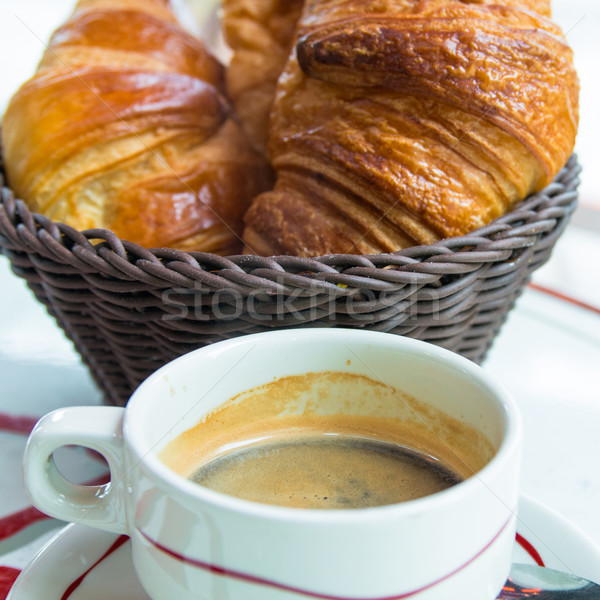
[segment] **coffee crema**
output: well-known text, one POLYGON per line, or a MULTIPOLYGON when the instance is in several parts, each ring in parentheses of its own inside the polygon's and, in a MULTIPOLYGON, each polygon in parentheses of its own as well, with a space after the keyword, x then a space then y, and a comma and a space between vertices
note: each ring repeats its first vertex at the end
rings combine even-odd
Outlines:
POLYGON ((469 477, 483 467, 495 453, 488 439, 474 428, 408 395, 363 375, 338 372, 321 372, 281 378, 238 395, 205 416, 200 423, 177 436, 158 454, 161 460, 180 475, 208 488, 230 495, 261 503, 298 508, 365 508, 408 501, 441 491, 469 477))
POLYGON ((283 434, 264 440, 256 441, 222 454, 201 466, 190 478, 194 482, 219 492, 256 502, 296 508, 331 509, 354 509, 393 504, 423 497, 441 491, 463 480, 434 458, 397 444, 373 439, 334 434, 319 434, 309 431, 296 431, 292 434, 283 434))

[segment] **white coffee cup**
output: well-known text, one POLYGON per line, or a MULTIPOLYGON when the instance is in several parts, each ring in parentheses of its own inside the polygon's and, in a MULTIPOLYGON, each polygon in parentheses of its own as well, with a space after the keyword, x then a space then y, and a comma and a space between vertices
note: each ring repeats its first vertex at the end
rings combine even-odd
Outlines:
POLYGON ((42 418, 30 436, 25 455, 25 482, 32 501, 41 510, 57 518, 130 535, 136 574, 154 600, 288 600, 306 598, 337 600, 413 598, 417 600, 493 600, 508 576, 515 536, 521 437, 520 416, 513 400, 483 369, 454 353, 423 342, 384 333, 341 329, 282 330, 240 337, 208 346, 176 359, 153 374, 136 390, 125 409, 110 407, 80 407, 57 410, 42 418), (250 502, 202 487, 173 472, 156 456, 168 443, 232 397, 280 377, 325 371, 355 372, 398 389, 441 410, 487 436, 495 454, 478 473, 444 491, 419 499, 393 505, 347 510, 298 509, 250 502), (110 465, 111 481, 105 486, 91 487, 76 485, 64 479, 52 461, 53 451, 66 444, 77 444, 99 451, 110 465))

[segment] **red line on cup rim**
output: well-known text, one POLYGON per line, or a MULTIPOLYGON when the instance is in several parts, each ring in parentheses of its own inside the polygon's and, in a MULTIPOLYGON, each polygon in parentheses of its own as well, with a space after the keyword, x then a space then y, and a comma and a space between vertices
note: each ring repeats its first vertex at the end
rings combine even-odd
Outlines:
POLYGON ((452 571, 432 582, 412 591, 390 596, 373 598, 354 598, 327 594, 306 590, 261 577, 230 569, 192 558, 175 551, 154 540, 139 528, 139 533, 153 546, 164 553, 181 562, 219 575, 247 582, 283 590, 322 600, 400 600, 414 596, 445 581, 467 567, 485 552, 500 536, 512 520, 512 515, 487 544, 478 552, 463 564, 452 571))

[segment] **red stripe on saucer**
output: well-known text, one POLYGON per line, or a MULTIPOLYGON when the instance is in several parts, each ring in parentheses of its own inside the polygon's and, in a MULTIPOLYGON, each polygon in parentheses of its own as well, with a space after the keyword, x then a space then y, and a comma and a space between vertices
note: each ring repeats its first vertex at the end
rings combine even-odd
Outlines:
MULTIPOLYGON (((140 533, 149 543, 162 552, 183 563, 223 576, 256 584, 288 591, 321 600, 358 600, 353 598, 319 593, 299 588, 264 578, 222 567, 188 557, 170 549, 157 542, 138 529, 140 533)), ((493 538, 475 555, 463 564, 451 572, 434 581, 415 590, 391 596, 360 600, 401 600, 412 597, 443 582, 464 569, 472 563, 488 549, 499 537, 511 521, 511 516, 493 538)))
POLYGON ((83 573, 74 581, 70 584, 61 597, 61 600, 68 600, 76 589, 81 585, 87 575, 104 560, 126 542, 130 539, 125 535, 120 535, 113 543, 107 551, 88 569, 83 573))
POLYGON ((535 562, 539 566, 544 567, 545 564, 541 556, 533 544, 526 539, 521 534, 517 533, 516 536, 516 541, 530 556, 535 562))

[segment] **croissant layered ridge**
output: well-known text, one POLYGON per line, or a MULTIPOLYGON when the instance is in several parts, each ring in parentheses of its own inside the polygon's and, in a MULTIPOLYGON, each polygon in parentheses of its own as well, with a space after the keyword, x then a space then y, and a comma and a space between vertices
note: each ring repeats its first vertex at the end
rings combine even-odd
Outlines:
POLYGON ((37 211, 81 230, 106 227, 122 238, 149 247, 165 246, 227 254, 240 252, 243 215, 252 197, 270 185, 270 170, 261 157, 253 151, 237 123, 224 88, 224 68, 195 37, 185 31, 171 12, 168 2, 156 0, 86 0, 79 3, 69 20, 55 32, 34 76, 20 88, 11 101, 4 116, 2 130, 7 178, 15 193, 37 211))
POLYGON ((571 53, 558 27, 550 21, 547 2, 444 2, 440 0, 307 0, 297 31, 297 42, 278 83, 270 119, 269 152, 278 178, 274 190, 259 195, 247 213, 244 237, 249 252, 311 256, 339 252, 362 253, 392 252, 402 248, 467 233, 510 210, 519 201, 548 184, 572 154, 578 125, 578 82, 571 53))
POLYGON ((267 155, 268 128, 269 118, 278 79, 284 68, 295 40, 295 31, 304 0, 222 0, 222 19, 224 36, 233 53, 226 74, 227 89, 246 134, 253 144, 263 155, 267 155))

